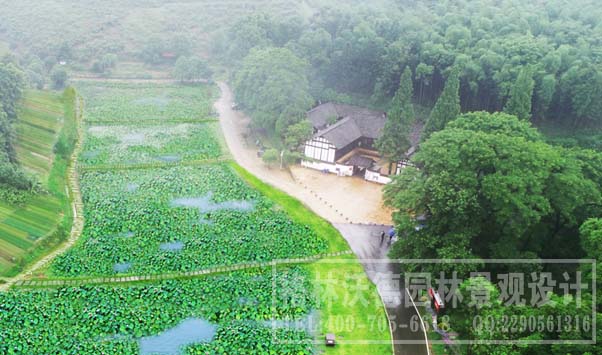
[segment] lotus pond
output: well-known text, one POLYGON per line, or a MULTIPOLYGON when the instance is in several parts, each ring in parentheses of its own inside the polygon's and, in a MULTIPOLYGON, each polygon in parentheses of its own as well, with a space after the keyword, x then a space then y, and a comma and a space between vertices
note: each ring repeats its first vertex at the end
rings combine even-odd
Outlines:
POLYGON ((92 126, 88 128, 83 151, 79 159, 84 165, 113 164, 127 164, 144 163, 175 160, 203 160, 221 157, 220 143, 216 137, 218 127, 216 123, 204 123, 202 124, 178 124, 137 127, 125 126, 92 126))
POLYGON ((315 304, 311 294, 312 285, 309 274, 305 269, 294 267, 284 271, 240 272, 201 279, 163 282, 151 285, 142 285, 118 288, 108 286, 63 288, 55 290, 13 291, 0 294, 0 354, 113 354, 117 355, 177 353, 184 354, 250 354, 262 349, 264 354, 311 354, 313 349, 310 343, 312 336, 307 331, 292 327, 272 328, 265 323, 272 319, 300 319, 310 313, 315 304), (298 344, 281 345, 271 342, 274 335, 285 341, 294 341, 298 344), (273 298, 272 286, 291 290, 273 298), (168 336, 172 342, 159 341, 168 336), (241 302, 242 298, 254 302, 241 302))
POLYGON ((87 172, 81 177, 86 223, 83 234, 75 246, 55 260, 50 270, 54 275, 67 276, 130 274, 145 274, 192 271, 214 266, 228 265, 254 261, 270 261, 276 259, 316 255, 327 251, 328 244, 308 227, 294 222, 275 204, 250 187, 226 164, 210 164, 197 167, 173 167, 168 169, 132 170, 113 172, 87 172))
POLYGON ((163 121, 176 120, 197 120, 206 119, 213 116, 213 102, 217 92, 215 86, 199 84, 200 85, 148 84, 81 82, 77 84, 77 89, 86 100, 86 112, 85 119, 89 122, 106 121, 141 122, 145 120, 159 120, 163 121))

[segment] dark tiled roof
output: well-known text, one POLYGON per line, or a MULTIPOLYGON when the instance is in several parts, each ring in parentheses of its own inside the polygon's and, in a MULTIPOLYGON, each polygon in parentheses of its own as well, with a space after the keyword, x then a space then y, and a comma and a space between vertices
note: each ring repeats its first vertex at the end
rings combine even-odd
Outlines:
POLYGON ((347 117, 330 126, 323 130, 318 132, 315 136, 320 137, 324 137, 330 142, 338 149, 343 148, 357 139, 362 137, 362 133, 354 120, 349 117, 347 117))
POLYGON ((374 160, 367 157, 365 157, 357 154, 353 156, 345 163, 348 165, 358 166, 366 168, 370 168, 374 165, 374 160))
POLYGON ((329 102, 316 107, 307 113, 307 117, 311 121, 314 128, 319 130, 315 136, 326 138, 339 149, 344 147, 360 137, 365 137, 374 139, 379 138, 386 122, 386 116, 384 112, 371 110, 355 106, 329 102), (330 126, 326 127, 333 117, 340 120, 330 126))

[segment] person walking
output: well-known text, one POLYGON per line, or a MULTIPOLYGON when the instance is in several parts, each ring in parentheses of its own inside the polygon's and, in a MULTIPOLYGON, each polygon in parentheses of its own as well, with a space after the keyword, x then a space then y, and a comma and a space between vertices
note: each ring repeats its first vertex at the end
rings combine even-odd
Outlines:
POLYGON ((394 238, 396 233, 395 232, 394 228, 391 228, 389 231, 389 243, 390 245, 393 241, 393 237, 394 238))

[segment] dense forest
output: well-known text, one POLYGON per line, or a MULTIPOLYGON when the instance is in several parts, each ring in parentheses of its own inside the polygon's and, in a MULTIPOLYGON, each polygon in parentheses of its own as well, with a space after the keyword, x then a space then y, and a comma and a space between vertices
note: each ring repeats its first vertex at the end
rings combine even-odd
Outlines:
MULTIPOLYGON (((588 0, 573 2, 564 1, 526 2, 509 0, 501 1, 483 1, 399 2, 397 11, 339 6, 321 8, 311 17, 282 18, 259 14, 241 19, 215 41, 214 51, 219 56, 243 68, 251 66, 245 58, 250 51, 278 47, 306 63, 290 69, 293 75, 305 72, 309 94, 316 100, 356 101, 370 96, 372 104, 386 106, 398 87, 401 74, 406 67, 411 67, 416 105, 431 106, 439 96, 452 68, 457 67, 460 72, 460 94, 462 111, 486 110, 491 112, 502 110, 508 103, 513 88, 518 82, 531 89, 531 109, 528 115, 536 124, 548 124, 569 129, 598 126, 602 123, 602 77, 600 72, 601 28, 598 20, 601 15, 599 6, 588 0)), ((248 101, 249 107, 266 106, 266 101, 248 101)), ((256 79, 263 81, 270 79, 258 72, 256 79)), ((299 81, 292 77, 287 85, 296 85, 299 81)), ((279 81, 280 89, 288 83, 279 81)))

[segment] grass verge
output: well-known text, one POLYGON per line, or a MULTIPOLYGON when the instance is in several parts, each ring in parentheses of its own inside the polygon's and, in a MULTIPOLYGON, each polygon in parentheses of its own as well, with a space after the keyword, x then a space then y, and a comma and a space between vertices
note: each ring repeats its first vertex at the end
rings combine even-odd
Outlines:
MULTIPOLYGON (((326 333, 334 333, 337 338, 338 345, 334 347, 319 346, 321 353, 337 355, 392 354, 391 337, 385 309, 374 284, 369 280, 355 254, 334 259, 325 259, 306 265, 322 290, 332 286, 331 292, 319 292, 320 310, 320 320, 318 340, 323 340, 326 333)), ((282 207, 295 222, 307 225, 329 242, 329 252, 348 250, 349 246, 337 230, 329 223, 308 209, 298 200, 263 182, 234 162, 229 162, 230 166, 251 186, 282 207)))

